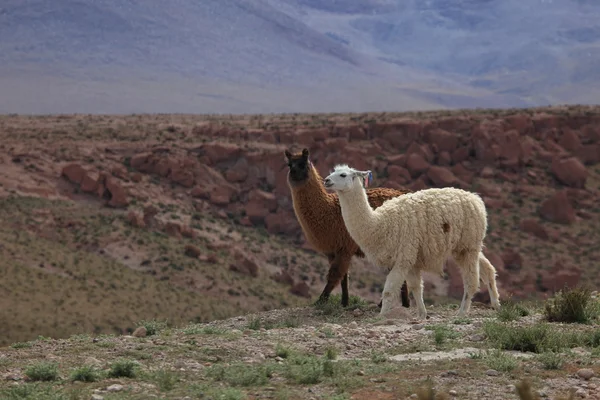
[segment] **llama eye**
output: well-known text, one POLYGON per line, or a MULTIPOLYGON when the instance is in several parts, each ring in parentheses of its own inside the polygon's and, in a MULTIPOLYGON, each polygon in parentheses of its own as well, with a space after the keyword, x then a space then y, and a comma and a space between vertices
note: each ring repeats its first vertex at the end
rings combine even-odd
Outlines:
POLYGON ((344 173, 340 175, 342 178, 345 178, 347 175, 344 173))

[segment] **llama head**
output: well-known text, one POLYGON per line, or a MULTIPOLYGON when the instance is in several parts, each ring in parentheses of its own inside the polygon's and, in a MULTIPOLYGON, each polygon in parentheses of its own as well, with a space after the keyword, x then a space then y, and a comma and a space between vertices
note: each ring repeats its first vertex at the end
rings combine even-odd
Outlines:
POLYGON ((288 150, 285 150, 286 161, 289 168, 289 172, 288 174, 290 181, 299 183, 306 181, 309 177, 310 172, 311 168, 311 163, 309 159, 309 150, 306 148, 304 148, 301 153, 292 153, 288 150))
POLYGON ((352 189, 358 185, 363 186, 363 181, 366 187, 372 178, 371 170, 364 171, 360 171, 345 165, 336 165, 332 173, 325 178, 324 185, 326 188, 340 192, 344 192, 352 189))

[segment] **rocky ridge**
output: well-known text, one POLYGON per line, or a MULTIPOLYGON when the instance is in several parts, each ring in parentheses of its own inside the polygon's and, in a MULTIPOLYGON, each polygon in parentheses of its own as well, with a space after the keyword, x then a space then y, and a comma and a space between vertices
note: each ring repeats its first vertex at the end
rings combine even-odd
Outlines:
MULTIPOLYGON (((283 127, 260 129, 232 128, 222 124, 201 124, 191 128, 192 137, 208 137, 210 142, 198 146, 183 148, 161 145, 130 156, 123 162, 133 170, 132 181, 140 180, 139 173, 165 178, 189 190, 189 195, 197 201, 197 207, 214 207, 238 219, 240 224, 248 226, 264 226, 269 233, 288 235, 303 240, 299 226, 294 216, 286 180, 286 170, 282 154, 284 148, 309 148, 313 162, 323 176, 336 163, 344 162, 361 169, 372 169, 376 175, 376 185, 417 190, 429 187, 455 186, 481 193, 490 211, 505 216, 519 206, 519 201, 507 194, 519 196, 544 192, 536 214, 526 216, 515 227, 536 241, 555 242, 563 240, 558 225, 571 226, 591 215, 598 199, 598 188, 588 184, 589 170, 600 162, 600 115, 560 115, 544 112, 536 113, 516 112, 511 115, 495 118, 491 116, 454 116, 423 121, 406 118, 387 122, 339 123, 333 122, 319 129, 287 129, 283 127), (256 149, 255 142, 266 144, 256 149)), ((535 284, 529 275, 516 280, 513 273, 521 270, 523 261, 519 251, 515 249, 501 252, 487 251, 498 271, 506 294, 507 287, 517 298, 533 291, 554 291, 565 282, 571 284, 579 281, 582 271, 581 267, 563 260, 553 260, 552 268, 541 274, 541 283, 535 284)), ((450 261, 449 295, 461 296, 462 280, 450 261)), ((118 193, 108 204, 127 205, 118 193)), ((97 184, 85 189, 104 188, 102 175, 97 184)), ((491 232, 487 248, 495 248, 492 243, 496 234, 491 232)), ((112 172, 116 176, 123 176, 122 171, 112 172)))
MULTIPOLYGON (((313 162, 323 176, 336 163, 347 163, 357 168, 373 170, 377 186, 418 188, 456 186, 481 193, 488 207, 490 225, 485 252, 498 270, 501 296, 527 297, 533 293, 545 297, 566 284, 573 285, 587 278, 597 283, 598 237, 595 227, 599 217, 600 109, 592 107, 559 107, 543 109, 399 114, 242 116, 138 116, 110 117, 82 116, 32 117, 9 116, 0 118, 2 172, 0 176, 0 195, 27 195, 50 199, 66 199, 107 206, 137 229, 162 231, 171 236, 203 241, 209 251, 188 244, 180 252, 209 265, 221 262, 218 253, 227 250, 233 257, 226 263, 232 271, 252 279, 265 274, 299 298, 313 298, 322 288, 324 263, 319 263, 320 274, 267 260, 268 254, 250 252, 241 244, 206 234, 195 227, 190 214, 177 220, 170 218, 166 208, 177 205, 197 214, 233 223, 230 229, 258 229, 310 253, 294 215, 287 183, 283 149, 309 148, 313 162)), ((351 291, 377 300, 384 280, 383 272, 357 260, 350 273, 357 278, 351 291), (363 272, 378 278, 367 284, 363 272)), ((462 297, 462 280, 450 259, 446 279, 427 277, 425 295, 462 297)), ((487 301, 487 291, 483 288, 477 300, 487 301)))

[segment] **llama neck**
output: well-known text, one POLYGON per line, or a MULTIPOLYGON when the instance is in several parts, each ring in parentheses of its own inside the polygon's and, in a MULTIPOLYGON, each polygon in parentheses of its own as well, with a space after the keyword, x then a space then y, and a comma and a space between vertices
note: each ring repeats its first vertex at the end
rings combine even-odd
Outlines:
POLYGON ((332 197, 326 190, 323 184, 323 180, 317 170, 313 166, 309 174, 309 179, 301 183, 290 183, 290 185, 294 208, 299 207, 303 207, 299 214, 301 215, 306 212, 316 212, 321 211, 325 212, 329 210, 319 207, 315 207, 316 204, 323 202, 328 203, 328 204, 333 202, 332 197))
POLYGON ((365 189, 358 185, 354 185, 356 186, 347 192, 338 193, 344 222, 349 233, 361 248, 367 241, 371 241, 377 230, 374 210, 369 204, 365 189))

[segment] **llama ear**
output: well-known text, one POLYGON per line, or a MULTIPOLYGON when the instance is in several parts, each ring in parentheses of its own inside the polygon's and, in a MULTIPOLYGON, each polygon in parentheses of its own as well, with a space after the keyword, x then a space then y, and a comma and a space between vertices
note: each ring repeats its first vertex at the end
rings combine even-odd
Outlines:
POLYGON ((285 156, 288 160, 291 159, 292 155, 290 151, 286 149, 284 152, 285 156))
POLYGON ((366 189, 369 186, 373 179, 372 172, 369 170, 365 170, 367 171, 356 171, 356 175, 360 176, 364 181, 364 185, 366 189))
POLYGON ((302 151, 302 157, 306 159, 308 159, 309 155, 309 150, 306 148, 305 147, 302 151))

